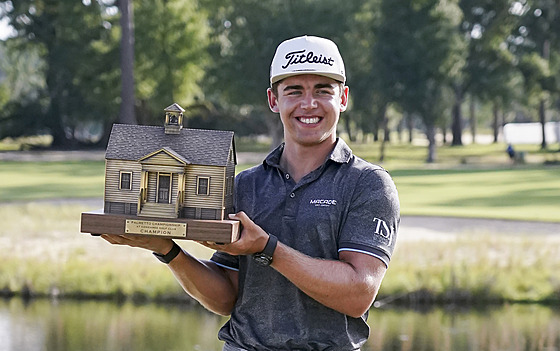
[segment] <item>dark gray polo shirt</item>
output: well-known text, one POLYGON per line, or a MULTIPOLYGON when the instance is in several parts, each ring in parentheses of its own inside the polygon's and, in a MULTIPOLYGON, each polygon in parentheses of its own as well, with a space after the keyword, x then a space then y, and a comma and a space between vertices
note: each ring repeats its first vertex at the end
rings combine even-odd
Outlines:
MULTIPOLYGON (((297 184, 279 166, 283 145, 272 152, 262 164, 242 172, 236 177, 235 200, 236 211, 244 211, 251 219, 268 233, 276 235, 279 241, 311 257, 337 260, 340 251, 354 251, 372 255, 388 266, 394 247, 400 219, 398 193, 390 176, 384 169, 356 157, 342 139, 338 139, 337 144, 329 157, 323 165, 303 178, 297 184)), ((326 307, 309 297, 271 267, 262 267, 255 263, 250 256, 233 256, 217 251, 212 258, 214 262, 229 269, 239 270, 239 295, 230 319, 219 332, 219 338, 232 345, 250 350, 357 350, 369 337, 369 328, 366 322, 367 314, 359 318, 352 318, 326 307)))

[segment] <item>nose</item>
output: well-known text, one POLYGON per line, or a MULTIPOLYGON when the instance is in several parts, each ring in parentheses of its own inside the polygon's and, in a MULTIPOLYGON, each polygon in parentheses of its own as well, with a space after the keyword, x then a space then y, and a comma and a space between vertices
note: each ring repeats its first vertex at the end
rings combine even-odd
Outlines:
POLYGON ((308 93, 302 96, 301 107, 304 109, 312 109, 317 108, 317 101, 315 97, 312 93, 308 93))

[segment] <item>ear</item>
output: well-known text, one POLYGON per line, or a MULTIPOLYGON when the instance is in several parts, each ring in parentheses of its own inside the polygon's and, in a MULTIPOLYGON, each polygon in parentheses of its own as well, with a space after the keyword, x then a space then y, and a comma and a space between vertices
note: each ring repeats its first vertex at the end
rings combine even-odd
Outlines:
POLYGON ((271 87, 270 89, 269 87, 267 90, 268 101, 269 107, 272 112, 277 113, 279 112, 278 104, 278 100, 277 98, 272 91, 271 87))
POLYGON ((348 106, 349 96, 349 88, 348 86, 344 86, 341 96, 341 103, 340 112, 345 112, 348 106))

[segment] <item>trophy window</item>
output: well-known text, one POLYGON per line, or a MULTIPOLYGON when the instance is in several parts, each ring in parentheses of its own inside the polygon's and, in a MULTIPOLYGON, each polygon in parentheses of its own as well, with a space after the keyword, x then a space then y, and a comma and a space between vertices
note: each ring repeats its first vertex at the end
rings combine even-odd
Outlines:
POLYGON ((120 190, 131 190, 132 188, 132 172, 120 172, 120 176, 119 187, 120 190))
POLYGON ((197 195, 209 195, 209 184, 210 178, 208 177, 198 177, 197 180, 197 195))

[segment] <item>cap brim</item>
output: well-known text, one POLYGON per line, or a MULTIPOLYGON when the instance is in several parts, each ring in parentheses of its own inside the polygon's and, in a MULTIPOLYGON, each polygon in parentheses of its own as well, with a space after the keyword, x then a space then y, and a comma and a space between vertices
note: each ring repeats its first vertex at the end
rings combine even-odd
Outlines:
POLYGON ((297 71, 283 74, 271 77, 270 79, 270 83, 271 85, 279 81, 289 77, 298 75, 311 74, 323 76, 333 79, 344 84, 345 82, 345 78, 343 75, 337 74, 330 72, 319 72, 311 70, 303 70, 301 71, 297 71))

